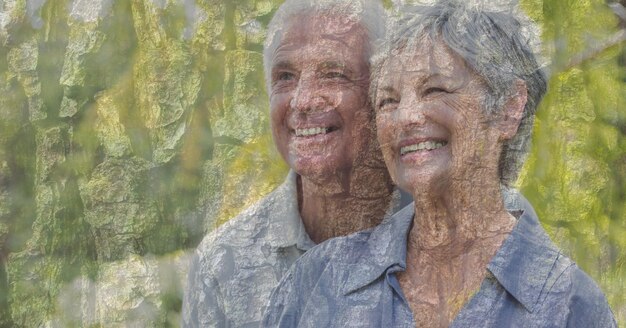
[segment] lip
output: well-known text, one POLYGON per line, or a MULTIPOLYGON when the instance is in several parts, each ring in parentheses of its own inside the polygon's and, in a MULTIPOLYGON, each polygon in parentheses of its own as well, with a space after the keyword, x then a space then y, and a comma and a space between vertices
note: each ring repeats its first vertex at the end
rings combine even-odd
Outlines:
POLYGON ((304 127, 299 127, 295 129, 290 129, 290 133, 294 138, 301 139, 318 139, 326 137, 330 135, 334 135, 339 129, 335 127, 321 126, 305 126, 307 127, 302 126, 304 127), (308 135, 300 135, 296 134, 296 130, 301 130, 314 129, 317 128, 326 128, 327 131, 325 133, 321 133, 308 135))
POLYGON ((335 130, 331 132, 305 136, 296 136, 294 129, 290 133, 289 149, 293 156, 294 154, 299 158, 310 158, 323 156, 319 158, 326 158, 328 154, 333 152, 334 146, 340 139, 339 131, 335 130))
POLYGON ((327 136, 333 134, 341 129, 341 121, 337 114, 332 112, 324 112, 320 113, 317 113, 305 115, 294 115, 288 122, 289 133, 294 137, 299 139, 302 138, 311 138, 327 136), (316 129, 318 128, 325 128, 328 132, 311 135, 296 135, 296 130, 303 130, 316 129))

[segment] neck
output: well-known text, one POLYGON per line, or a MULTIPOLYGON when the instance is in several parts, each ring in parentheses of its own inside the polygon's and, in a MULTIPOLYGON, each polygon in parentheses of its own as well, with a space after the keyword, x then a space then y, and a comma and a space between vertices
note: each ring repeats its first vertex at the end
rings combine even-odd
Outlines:
POLYGON ((499 181, 496 175, 490 178, 466 180, 455 180, 446 187, 444 193, 428 192, 420 192, 414 194, 415 204, 415 215, 413 227, 410 232, 408 244, 422 252, 426 252, 436 257, 438 253, 444 258, 459 256, 467 252, 469 248, 478 246, 482 247, 486 244, 497 239, 500 243, 511 230, 515 223, 514 218, 505 210, 502 199, 499 181))
POLYGON ((385 168, 366 168, 355 169, 349 174, 335 176, 322 182, 301 177, 298 178, 299 203, 300 213, 307 233, 316 244, 331 238, 345 235, 378 225, 384 217, 392 201, 393 186, 388 176, 385 168))

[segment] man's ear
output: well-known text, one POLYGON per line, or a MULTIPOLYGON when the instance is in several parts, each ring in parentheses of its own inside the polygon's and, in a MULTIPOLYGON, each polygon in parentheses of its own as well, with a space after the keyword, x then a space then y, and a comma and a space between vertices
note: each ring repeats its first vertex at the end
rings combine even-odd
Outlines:
POLYGON ((501 139, 506 140, 513 138, 516 134, 524 113, 525 106, 527 102, 527 91, 526 84, 522 79, 517 79, 514 83, 514 92, 505 103, 502 114, 503 114, 500 124, 501 134, 501 139))

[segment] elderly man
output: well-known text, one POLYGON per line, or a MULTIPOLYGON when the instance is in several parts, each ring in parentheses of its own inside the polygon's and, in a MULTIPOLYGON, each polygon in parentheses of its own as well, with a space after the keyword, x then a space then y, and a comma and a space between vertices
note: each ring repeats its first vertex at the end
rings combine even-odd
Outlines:
POLYGON ((295 260, 314 245, 330 238, 347 234, 375 226, 396 209, 407 204, 393 186, 386 169, 375 136, 372 108, 368 99, 369 77, 369 59, 375 41, 384 35, 385 13, 379 1, 357 0, 340 0, 320 2, 309 0, 286 0, 270 22, 264 54, 264 66, 270 101, 271 128, 276 146, 292 170, 284 183, 266 197, 206 237, 197 249, 192 262, 183 307, 183 327, 240 327, 258 324, 271 291, 295 260))

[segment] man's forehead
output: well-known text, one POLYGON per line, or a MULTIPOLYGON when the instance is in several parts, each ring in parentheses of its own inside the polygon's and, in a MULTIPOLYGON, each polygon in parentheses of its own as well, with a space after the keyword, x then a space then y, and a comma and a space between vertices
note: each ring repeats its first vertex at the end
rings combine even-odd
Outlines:
POLYGON ((352 39, 361 38, 366 35, 365 29, 362 25, 356 18, 346 17, 339 14, 325 11, 327 12, 322 12, 303 14, 297 14, 289 17, 284 26, 281 43, 293 42, 295 40, 301 40, 305 38, 312 39, 318 38, 327 40, 352 39))
POLYGON ((328 26, 324 29, 318 28, 311 28, 312 25, 306 22, 298 23, 298 21, 293 21, 285 26, 285 32, 278 46, 275 50, 272 56, 272 67, 278 67, 292 65, 297 62, 301 63, 305 62, 309 65, 323 65, 327 67, 345 67, 353 65, 363 66, 369 66, 367 59, 366 39, 362 32, 362 28, 338 29, 334 29, 328 26))
POLYGON ((291 55, 277 55, 272 62, 271 70, 294 69, 298 70, 306 67, 313 69, 322 71, 327 70, 339 70, 349 72, 359 72, 363 70, 367 71, 369 63, 365 59, 359 61, 337 53, 330 53, 326 56, 311 56, 311 57, 299 53, 291 55))

